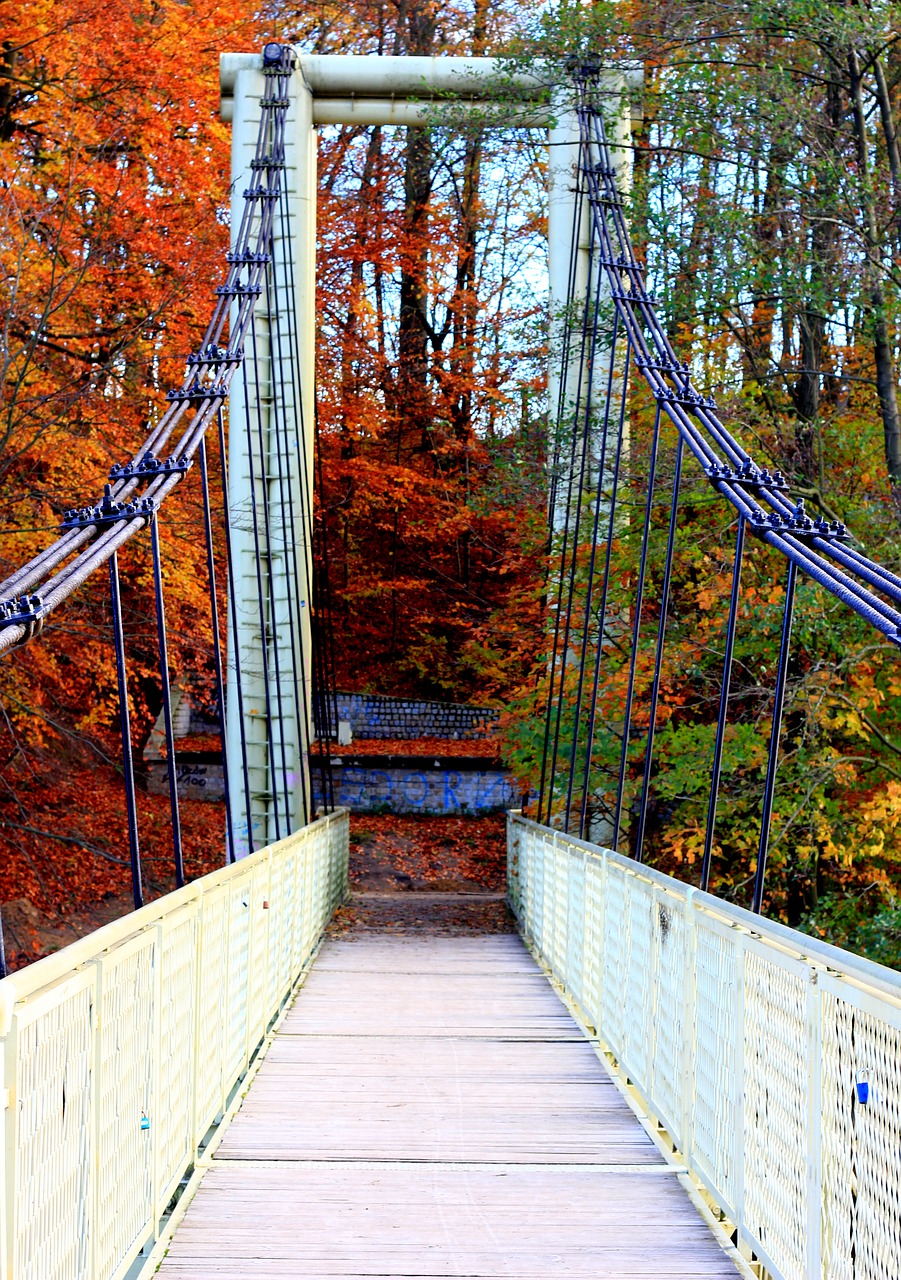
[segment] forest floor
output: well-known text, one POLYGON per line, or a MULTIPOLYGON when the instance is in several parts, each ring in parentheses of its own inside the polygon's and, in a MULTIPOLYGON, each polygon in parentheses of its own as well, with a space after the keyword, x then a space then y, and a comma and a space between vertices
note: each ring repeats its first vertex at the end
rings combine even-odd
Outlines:
MULTIPOLYGON (((0 872, 0 907, 9 969, 19 969, 133 910, 127 845, 124 841, 121 781, 102 770, 72 771, 61 778, 50 799, 44 794, 41 807, 19 822, 0 817, 0 833, 6 846, 0 872)), ((334 928, 499 932, 512 927, 504 901, 505 873, 505 816, 500 812, 476 818, 351 814, 350 860, 351 900, 340 909, 334 928)), ((168 799, 138 792, 145 901, 151 901, 174 889, 168 799)), ((224 805, 186 800, 180 804, 187 877, 194 878, 220 866, 225 832, 224 805)))
POLYGON ((439 817, 351 814, 350 859, 351 897, 337 914, 332 930, 386 929, 395 932, 509 932, 514 926, 505 901, 506 863, 506 819, 503 812, 476 817, 439 817))

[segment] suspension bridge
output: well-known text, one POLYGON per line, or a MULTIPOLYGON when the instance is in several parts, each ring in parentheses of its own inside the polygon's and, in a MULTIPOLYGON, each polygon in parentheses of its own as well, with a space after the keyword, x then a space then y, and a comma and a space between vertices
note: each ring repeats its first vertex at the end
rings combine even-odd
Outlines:
POLYGON ((632 77, 585 60, 551 82, 539 71, 509 73, 487 59, 308 57, 277 45, 223 59, 223 114, 233 122, 232 243, 206 331, 143 445, 130 461, 114 460, 102 497, 67 512, 59 538, 0 588, 0 650, 52 639, 52 617, 92 574, 109 574, 135 912, 0 981, 4 1105, 0 1253, 9 1280, 327 1276, 757 1276, 891 1280, 901 1274, 901 978, 894 972, 765 919, 761 911, 799 572, 896 644, 901 633, 901 580, 857 549, 840 524, 808 516, 780 476, 756 465, 693 382, 658 317, 629 237, 625 203, 632 77), (541 785, 534 814, 508 816, 508 897, 522 937, 323 936, 347 889, 348 815, 334 808, 327 749, 335 722, 327 556, 314 516, 320 469, 314 402, 316 125, 328 123, 427 125, 444 106, 548 132, 552 393, 550 655, 541 785), (169 772, 176 892, 144 904, 117 551, 132 538, 150 538, 168 759, 174 759, 160 546, 166 499, 181 484, 196 484, 203 502, 217 702, 225 729, 226 818, 221 869, 185 884, 174 768, 169 772), (643 865, 681 484, 687 467, 696 467, 735 516, 736 539, 700 884, 688 885, 643 865), (749 911, 716 897, 712 865, 745 541, 752 535, 777 551, 786 573, 756 871, 749 911), (654 406, 634 597, 626 601, 610 563, 614 534, 631 517, 622 500, 624 462, 638 441, 626 406, 639 387, 654 406), (655 634, 649 716, 633 805, 636 657, 644 628, 655 634), (213 485, 221 492, 229 606, 222 636, 217 607, 213 485), (650 601, 652 519, 662 501, 667 529, 657 598, 650 601), (677 432, 668 495, 659 474, 664 424, 677 432), (607 707, 612 662, 625 673, 617 714, 607 707), (215 475, 206 456, 211 431, 222 463, 215 475))

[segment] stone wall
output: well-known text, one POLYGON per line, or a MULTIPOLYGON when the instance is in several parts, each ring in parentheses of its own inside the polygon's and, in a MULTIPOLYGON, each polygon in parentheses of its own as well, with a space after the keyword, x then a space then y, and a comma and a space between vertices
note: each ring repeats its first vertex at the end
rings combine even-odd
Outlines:
POLYGON ((387 738, 411 740, 420 738, 477 739, 488 737, 499 713, 496 708, 367 694, 338 692, 337 696, 338 720, 350 722, 353 738, 370 739, 387 738))
MULTIPOLYGON (((391 812, 400 814, 473 815, 519 807, 522 802, 522 795, 512 777, 491 760, 473 761, 449 757, 442 759, 386 757, 382 759, 347 759, 341 763, 333 762, 334 803, 355 812, 391 812)), ((321 782, 318 771, 314 771, 314 798, 318 806, 322 803, 321 782)))

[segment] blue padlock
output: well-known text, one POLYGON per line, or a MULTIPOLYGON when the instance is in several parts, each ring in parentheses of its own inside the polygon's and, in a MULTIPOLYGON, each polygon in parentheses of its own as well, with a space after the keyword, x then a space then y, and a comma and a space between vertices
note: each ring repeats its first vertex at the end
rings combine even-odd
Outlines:
POLYGON ((140 1125, 140 1129, 143 1131, 149 1130, 150 1126, 150 1121, 146 1114, 142 1114, 140 1125))
POLYGON ((856 1078, 856 1090, 858 1102, 862 1105, 867 1105, 869 1098, 869 1084, 866 1073, 862 1072, 858 1072, 856 1078))

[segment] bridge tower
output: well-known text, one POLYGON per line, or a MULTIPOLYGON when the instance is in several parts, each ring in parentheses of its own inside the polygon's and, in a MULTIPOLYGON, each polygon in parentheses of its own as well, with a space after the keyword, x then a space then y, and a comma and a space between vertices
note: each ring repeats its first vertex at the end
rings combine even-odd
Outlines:
MULTIPOLYGON (((297 54, 285 140, 285 215, 274 219, 274 290, 256 309, 254 351, 245 377, 233 380, 230 399, 229 484, 232 555, 226 743, 237 849, 240 854, 304 824, 312 814, 309 748, 312 732, 312 524, 315 400, 316 127, 329 124, 433 126, 441 103, 497 122, 498 127, 546 128, 548 139, 548 237, 550 313, 549 403, 554 435, 576 420, 587 396, 600 411, 608 388, 589 378, 586 352, 567 336, 568 325, 579 329, 599 267, 590 263, 588 200, 578 193, 579 121, 570 92, 553 88, 560 77, 550 67, 512 74, 491 58, 364 57, 297 54)), ((243 209, 243 191, 252 181, 261 102, 267 90, 263 56, 228 53, 221 58, 222 117, 232 123, 232 221, 234 237, 243 209)), ((550 520, 559 525, 566 500, 578 502, 581 490, 597 484, 600 447, 592 435, 584 464, 578 451, 559 466, 550 520)), ((634 72, 605 72, 612 126, 625 186, 629 175, 630 90, 637 84, 634 72)))

